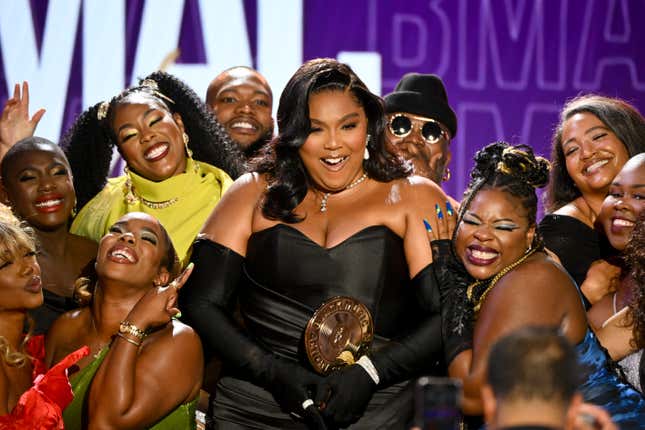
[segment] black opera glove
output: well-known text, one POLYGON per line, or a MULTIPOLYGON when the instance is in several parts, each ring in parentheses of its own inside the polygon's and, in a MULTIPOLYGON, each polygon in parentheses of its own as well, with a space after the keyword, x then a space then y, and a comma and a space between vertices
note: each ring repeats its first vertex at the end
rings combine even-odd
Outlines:
POLYGON ((329 375, 319 388, 316 398, 317 406, 322 401, 326 403, 322 412, 327 421, 340 427, 344 427, 360 419, 376 390, 423 375, 441 354, 441 328, 439 312, 439 292, 437 287, 432 264, 429 264, 412 279, 407 287, 414 289, 420 309, 420 313, 424 316, 416 327, 408 333, 401 333, 400 337, 389 341, 384 346, 370 353, 367 363, 363 362, 367 357, 361 358, 357 364, 345 367, 329 375))
POLYGON ((257 383, 271 393, 283 412, 295 414, 296 416, 303 417, 309 428, 325 428, 316 408, 312 405, 305 411, 303 407, 303 401, 313 398, 319 386, 323 382, 323 378, 298 364, 272 355, 267 355, 265 365, 266 371, 257 383))
POLYGON ((431 241, 434 269, 439 289, 441 302, 442 337, 444 344, 444 360, 448 365, 460 352, 472 348, 474 325, 474 315, 472 305, 468 300, 466 292, 468 285, 474 281, 454 254, 450 240, 444 239, 431 241))
POLYGON ((276 357, 248 338, 232 317, 237 297, 236 290, 241 275, 244 258, 232 250, 220 244, 204 239, 197 239, 194 244, 191 259, 195 267, 185 286, 180 290, 179 303, 183 315, 182 319, 196 330, 202 341, 205 353, 214 353, 218 355, 235 376, 260 386, 271 392, 277 402, 286 413, 292 412, 304 418, 310 429, 321 429, 322 420, 310 407, 306 413, 302 407, 303 401, 311 397, 317 383, 322 381, 322 377, 308 371, 299 365, 276 357))
POLYGON ((326 422, 330 423, 333 427, 344 428, 356 422, 363 416, 368 404, 377 388, 377 385, 364 368, 357 364, 353 364, 340 369, 327 376, 322 384, 318 386, 315 403, 321 409, 321 413, 326 422))
POLYGON ((378 375, 379 383, 379 388, 385 387, 417 377, 427 373, 442 354, 441 329, 441 319, 439 313, 439 294, 433 268, 433 264, 429 264, 418 273, 410 282, 407 288, 412 288, 416 291, 417 303, 422 307, 419 311, 422 318, 414 329, 391 340, 385 345, 369 354, 371 360, 378 375))

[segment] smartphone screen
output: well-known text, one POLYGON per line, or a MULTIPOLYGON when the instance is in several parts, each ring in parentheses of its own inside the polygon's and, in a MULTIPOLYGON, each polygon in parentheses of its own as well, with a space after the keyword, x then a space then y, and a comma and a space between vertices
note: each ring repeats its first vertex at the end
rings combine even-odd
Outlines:
POLYGON ((461 381, 457 379, 446 377, 422 377, 417 380, 415 387, 415 426, 423 430, 457 430, 460 428, 461 416, 460 404, 462 393, 462 388, 461 381))

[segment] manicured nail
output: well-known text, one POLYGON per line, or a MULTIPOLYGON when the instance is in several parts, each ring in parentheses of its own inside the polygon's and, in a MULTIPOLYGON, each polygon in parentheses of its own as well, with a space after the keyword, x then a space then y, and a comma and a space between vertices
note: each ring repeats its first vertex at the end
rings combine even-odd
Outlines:
POLYGON ((453 209, 449 201, 447 201, 446 204, 446 209, 448 216, 452 216, 453 214, 453 209))
POLYGON ((435 208, 437 215, 438 219, 443 219, 443 214, 439 205, 437 204, 436 203, 435 208))
POLYGON ((428 221, 425 219, 423 219, 423 222, 425 227, 428 232, 432 232, 432 228, 428 221))
POLYGON ((191 262, 187 265, 186 270, 192 269, 194 267, 194 263, 192 262, 191 262))

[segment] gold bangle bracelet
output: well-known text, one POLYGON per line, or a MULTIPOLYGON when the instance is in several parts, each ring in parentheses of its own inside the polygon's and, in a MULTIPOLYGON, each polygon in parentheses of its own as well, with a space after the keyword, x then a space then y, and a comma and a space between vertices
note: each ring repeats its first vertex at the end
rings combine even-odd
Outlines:
POLYGON ((127 337, 123 334, 121 333, 117 333, 117 335, 126 341, 138 347, 142 346, 141 345, 141 342, 137 342, 134 340, 127 337))
POLYGON ((119 328, 119 332, 122 333, 131 335, 142 341, 145 337, 147 335, 146 331, 140 329, 130 322, 126 320, 120 322, 119 328))

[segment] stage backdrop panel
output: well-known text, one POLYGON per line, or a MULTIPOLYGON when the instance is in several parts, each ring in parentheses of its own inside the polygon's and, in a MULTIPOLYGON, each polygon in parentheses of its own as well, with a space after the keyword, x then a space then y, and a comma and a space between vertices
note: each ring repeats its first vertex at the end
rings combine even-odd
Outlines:
POLYGON ((385 94, 391 91, 401 76, 408 72, 436 73, 444 79, 450 102, 458 116, 458 132, 453 142, 452 178, 444 188, 458 198, 463 191, 474 152, 489 142, 500 139, 533 145, 537 152, 548 156, 552 131, 561 105, 568 99, 580 93, 593 92, 625 98, 642 109, 645 86, 645 1, 635 0, 315 0, 0 0, 0 101, 3 105, 15 82, 29 80, 32 92, 32 110, 42 106, 48 110, 36 133, 56 141, 82 109, 107 98, 159 67, 165 57, 178 48, 180 55, 168 71, 184 78, 202 97, 210 80, 224 68, 241 64, 254 66, 268 77, 277 99, 287 79, 303 61, 317 57, 335 57, 351 64, 374 92, 385 94))

